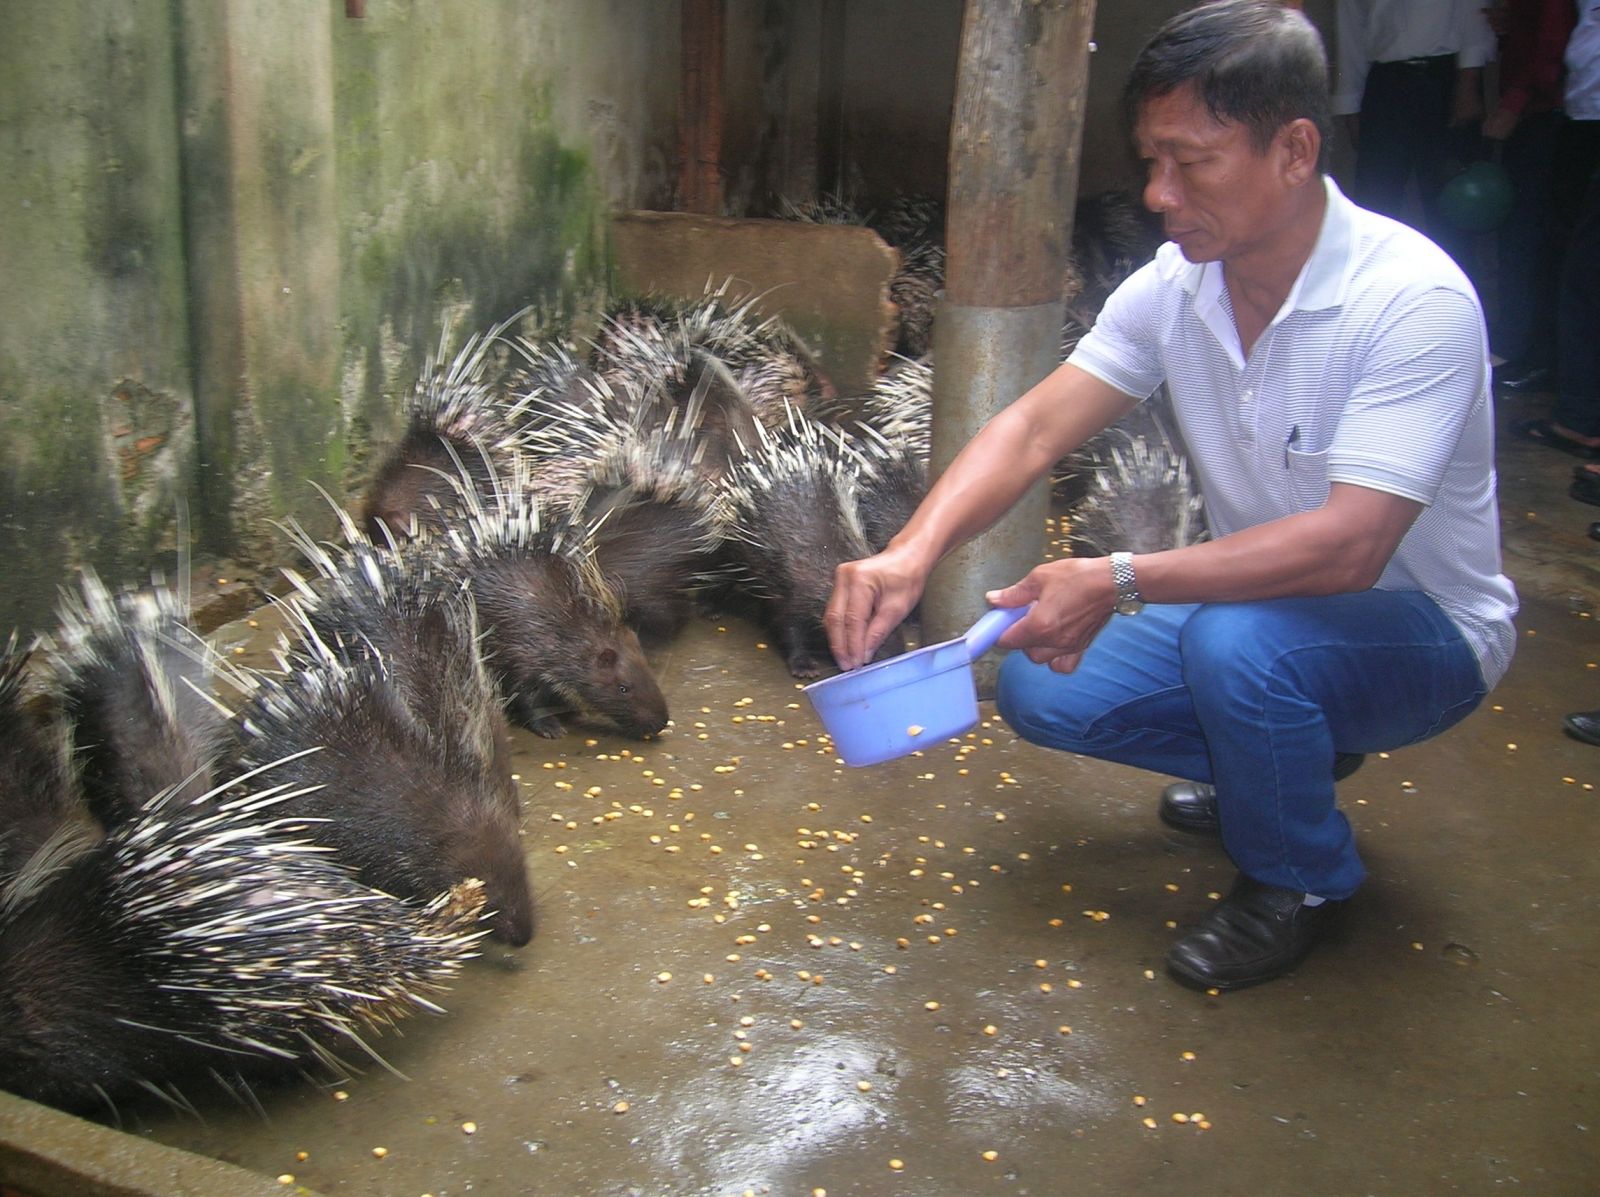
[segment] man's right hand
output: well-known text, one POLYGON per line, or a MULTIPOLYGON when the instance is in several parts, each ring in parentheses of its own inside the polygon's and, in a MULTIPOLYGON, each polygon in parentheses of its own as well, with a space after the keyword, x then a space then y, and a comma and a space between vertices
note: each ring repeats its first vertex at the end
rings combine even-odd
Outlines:
POLYGON ((836 663, 844 670, 854 669, 868 662, 887 637, 906 618, 921 597, 931 567, 922 565, 910 552, 892 547, 870 558, 840 564, 836 570, 834 588, 823 619, 836 663))

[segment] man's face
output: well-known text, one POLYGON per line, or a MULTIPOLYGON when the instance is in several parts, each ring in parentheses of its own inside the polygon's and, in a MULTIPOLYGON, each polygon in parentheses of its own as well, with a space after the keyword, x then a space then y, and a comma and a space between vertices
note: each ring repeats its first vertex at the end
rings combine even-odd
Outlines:
POLYGON ((1260 246, 1285 218, 1288 193, 1279 138, 1263 152, 1256 149, 1244 124, 1217 122, 1190 85, 1143 102, 1135 130, 1135 142, 1147 175, 1142 199, 1148 208, 1162 217, 1166 234, 1191 262, 1234 260, 1260 246))

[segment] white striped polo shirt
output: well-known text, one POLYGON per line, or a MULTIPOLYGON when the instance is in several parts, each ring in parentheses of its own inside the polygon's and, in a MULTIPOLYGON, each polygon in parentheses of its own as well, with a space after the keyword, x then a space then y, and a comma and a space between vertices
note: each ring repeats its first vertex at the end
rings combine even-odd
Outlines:
POLYGON ((1127 394, 1147 398, 1165 381, 1202 492, 1213 537, 1323 506, 1332 481, 1366 486, 1426 504, 1377 582, 1378 588, 1422 590, 1450 616, 1475 651, 1486 686, 1494 686, 1508 667, 1515 644, 1516 591, 1501 571, 1489 362, 1483 316, 1470 282, 1444 252, 1408 226, 1355 206, 1327 179, 1328 204, 1320 234, 1285 303, 1244 359, 1220 263, 1189 263, 1172 242, 1116 290, 1069 360, 1127 394))

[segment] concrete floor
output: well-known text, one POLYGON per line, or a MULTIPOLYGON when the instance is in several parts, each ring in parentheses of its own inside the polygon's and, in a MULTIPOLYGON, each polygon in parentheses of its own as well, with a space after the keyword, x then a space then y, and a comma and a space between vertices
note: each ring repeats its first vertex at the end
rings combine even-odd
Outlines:
MULTIPOLYGON (((332 1195, 976 1194, 1592 1194, 1600 1191, 1600 1050, 1596 1026, 1600 750, 1562 736, 1561 714, 1600 705, 1600 556, 1584 530, 1600 513, 1564 497, 1570 458, 1512 442, 1501 449, 1508 565, 1523 591, 1522 637, 1512 674, 1482 710, 1438 740, 1369 763, 1340 789, 1372 872, 1341 938, 1282 981, 1222 998, 1190 992, 1165 978, 1161 959, 1175 932, 1227 887, 1233 871, 1217 846, 1166 831, 1153 815, 1163 778, 1023 745, 991 714, 960 744, 864 771, 838 765, 781 660, 746 621, 708 618, 657 658, 676 724, 660 741, 641 745, 575 728, 560 742, 517 734, 528 852, 542 908, 537 938, 519 952, 490 946, 448 999, 449 1013, 377 1042, 396 1075, 373 1065, 341 1085, 263 1094, 264 1112, 208 1108, 204 1121, 134 1112, 128 1130, 332 1195)), ((1502 422, 1540 408, 1526 400, 1502 413, 1502 422)), ((263 635, 234 623, 224 638, 263 635)))

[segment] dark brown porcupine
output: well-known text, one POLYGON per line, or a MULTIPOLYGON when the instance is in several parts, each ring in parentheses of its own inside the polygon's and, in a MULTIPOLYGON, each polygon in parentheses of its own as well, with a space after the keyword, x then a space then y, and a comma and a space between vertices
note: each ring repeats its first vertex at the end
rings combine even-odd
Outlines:
POLYGON ((782 219, 819 224, 846 224, 872 228, 898 255, 898 265, 888 284, 889 298, 897 313, 893 351, 914 358, 932 349, 932 332, 938 294, 944 285, 945 265, 942 206, 930 196, 900 196, 892 200, 881 217, 841 196, 829 194, 807 202, 780 201, 775 214, 782 219))
POLYGON ((84 830, 87 820, 68 819, 9 876, 0 877, 0 1086, 27 1098, 83 1113, 147 1095, 192 1112, 192 1096, 214 1084, 241 1100, 255 1101, 250 1086, 258 1081, 344 1068, 338 1054, 372 1055, 364 1038, 416 1009, 440 1012, 433 999, 475 953, 482 894, 473 882, 419 910, 358 883, 307 841, 305 825, 277 813, 293 794, 256 777, 230 791, 206 793, 198 806, 168 790, 155 796, 98 841, 84 830))
POLYGON ((910 519, 926 495, 928 487, 928 459, 909 438, 891 439, 867 428, 850 441, 864 462, 857 490, 857 510, 867 543, 874 553, 881 552, 910 519))
POLYGON ((695 384, 703 367, 701 356, 716 358, 727 370, 757 418, 769 424, 782 419, 785 403, 803 407, 834 392, 805 343, 779 318, 757 316, 758 295, 735 300, 730 295, 729 281, 691 301, 651 297, 624 301, 608 313, 594 342, 593 365, 597 372, 612 380, 651 380, 663 383, 671 394, 681 400, 695 384))
POLYGON ((506 386, 508 394, 505 416, 514 425, 537 418, 539 402, 569 395, 595 374, 573 340, 553 334, 540 339, 519 336, 503 338, 514 353, 506 386))
POLYGON ((881 212, 870 215, 866 222, 889 244, 897 247, 918 244, 944 245, 944 204, 936 197, 924 194, 902 194, 891 199, 881 212))
POLYGON ((87 812, 79 812, 69 760, 69 742, 62 722, 36 712, 29 700, 26 671, 32 651, 21 648, 14 631, 0 654, 0 886, 4 886, 45 841, 78 813, 87 825, 87 812))
POLYGON ((1115 551, 1146 553, 1182 547, 1207 539, 1201 499, 1190 475, 1187 459, 1158 424, 1152 424, 1149 436, 1113 430, 1071 459, 1076 469, 1088 478, 1087 493, 1069 509, 1069 542, 1076 556, 1102 556, 1115 551))
POLYGON ((80 580, 81 596, 64 592, 50 662, 53 688, 59 693, 88 808, 107 829, 124 820, 159 790, 171 785, 180 804, 208 788, 208 769, 226 741, 224 720, 212 697, 214 656, 190 627, 187 598, 162 583, 113 596, 94 574, 85 572, 80 580))
MULTIPOLYGON (((695 350, 687 370, 692 383, 684 394, 656 380, 642 364, 649 342, 640 341, 635 373, 616 372, 587 384, 562 403, 550 406, 540 424, 526 428, 514 443, 533 487, 546 505, 566 510, 605 462, 625 458, 645 482, 671 476, 677 485, 695 484, 708 495, 755 433, 759 417, 726 367, 718 358, 695 350)), ((495 488, 478 486, 479 494, 489 496, 495 488)))
POLYGON ((932 371, 930 358, 911 359, 895 357, 867 394, 828 405, 823 415, 837 427, 861 458, 862 470, 857 489, 857 509, 867 541, 874 552, 880 552, 912 516, 927 491, 931 439, 932 371))
MULTIPOLYGON (((728 546, 737 585, 761 602, 765 619, 794 677, 818 677, 830 657, 822 621, 838 564, 871 555, 858 507, 858 491, 864 467, 863 459, 839 432, 790 408, 788 420, 774 429, 763 428, 757 441, 729 475, 725 486, 732 527, 728 546)), ((884 648, 896 652, 903 643, 897 633, 884 648)))
POLYGON ((483 623, 485 655, 513 720, 548 738, 561 735, 563 714, 596 718, 629 736, 646 739, 664 728, 669 718, 666 701, 634 632, 623 623, 623 605, 595 563, 593 528, 573 516, 551 523, 520 472, 514 469, 488 501, 472 493, 465 516, 436 541, 434 561, 460 578, 472 594, 483 623))
POLYGON ((912 242, 898 247, 901 263, 889 283, 889 297, 899 313, 894 351, 903 356, 916 357, 929 353, 933 347, 933 330, 939 295, 944 285, 946 258, 944 246, 930 242, 912 242))
POLYGON ((1111 292, 1138 268, 1151 260, 1162 241, 1159 222, 1134 197, 1115 189, 1080 197, 1075 206, 1069 281, 1065 291, 1069 317, 1086 329, 1091 326, 1111 292))
MULTIPOLYGON (((514 452, 513 443, 524 422, 532 418, 528 390, 511 400, 497 377, 497 354, 506 351, 508 343, 519 358, 532 360, 537 354, 526 342, 508 342, 506 331, 522 317, 520 313, 480 334, 472 334, 446 366, 444 338, 438 354, 427 361, 408 406, 407 429, 376 471, 363 499, 362 522, 370 538, 378 544, 415 535, 417 527, 447 523, 457 495, 454 480, 464 472, 483 486, 514 452)), ((537 364, 529 366, 537 376, 541 371, 537 364)))
POLYGON ((802 223, 861 226, 868 225, 871 214, 843 193, 827 192, 808 200, 796 201, 781 196, 776 200, 768 213, 771 218, 802 223))
POLYGON ((695 610, 697 598, 714 577, 729 523, 720 487, 706 481, 678 449, 679 436, 672 427, 662 427, 640 438, 621 442, 592 466, 586 484, 564 517, 571 527, 585 529, 597 568, 622 605, 623 620, 647 646, 663 644, 681 631, 695 610))
POLYGON ((911 453, 925 463, 929 460, 931 445, 933 369, 931 356, 913 359, 901 357, 892 358, 890 366, 874 383, 872 389, 855 404, 854 415, 892 445, 906 445, 911 453))
POLYGON ((362 882, 406 900, 425 901, 470 877, 483 881, 492 934, 517 947, 533 935, 534 913, 503 715, 478 650, 479 626, 473 603, 458 579, 414 554, 402 555, 359 542, 353 523, 346 524, 350 547, 336 553, 296 536, 317 575, 311 583, 291 572, 296 591, 281 605, 290 628, 280 647, 280 674, 234 671, 234 680, 248 695, 235 720, 236 772, 288 757, 275 776, 304 790, 288 809, 297 817, 315 820, 310 835, 356 872, 362 882))

